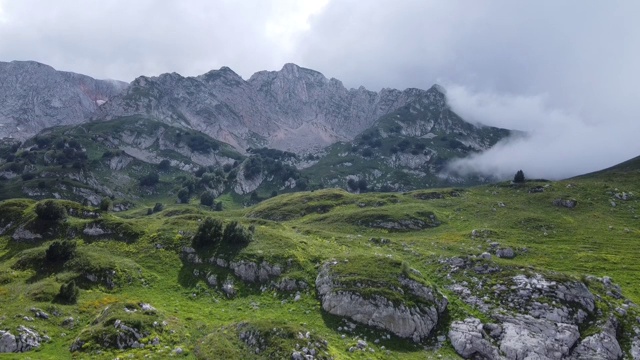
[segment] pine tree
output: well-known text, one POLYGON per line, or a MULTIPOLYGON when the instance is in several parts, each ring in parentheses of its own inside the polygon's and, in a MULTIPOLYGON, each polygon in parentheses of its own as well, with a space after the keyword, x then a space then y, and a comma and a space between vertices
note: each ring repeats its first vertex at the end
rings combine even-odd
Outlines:
POLYGON ((524 174, 522 170, 518 170, 515 175, 514 178, 514 183, 523 183, 525 182, 525 178, 524 174))

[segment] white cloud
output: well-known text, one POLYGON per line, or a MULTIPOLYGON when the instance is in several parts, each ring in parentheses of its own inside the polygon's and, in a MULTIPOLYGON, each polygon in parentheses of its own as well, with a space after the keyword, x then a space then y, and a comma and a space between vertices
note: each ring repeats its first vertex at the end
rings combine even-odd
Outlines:
POLYGON ((447 94, 451 108, 464 118, 487 125, 525 131, 527 136, 518 136, 505 140, 486 152, 453 162, 449 165, 449 169, 461 173, 480 173, 486 175, 494 175, 503 179, 512 177, 518 169, 522 169, 529 178, 537 178, 560 179, 598 170, 626 160, 640 154, 640 144, 635 140, 640 131, 640 122, 627 119, 618 119, 613 124, 607 121, 591 121, 577 114, 549 106, 548 95, 537 95, 529 96, 489 93, 473 93, 463 86, 448 86, 447 94))
POLYGON ((266 36, 274 42, 279 44, 280 48, 288 55, 293 52, 300 33, 310 30, 310 25, 309 21, 311 17, 321 12, 330 0, 282 0, 275 8, 274 15, 266 23, 265 28, 266 36))

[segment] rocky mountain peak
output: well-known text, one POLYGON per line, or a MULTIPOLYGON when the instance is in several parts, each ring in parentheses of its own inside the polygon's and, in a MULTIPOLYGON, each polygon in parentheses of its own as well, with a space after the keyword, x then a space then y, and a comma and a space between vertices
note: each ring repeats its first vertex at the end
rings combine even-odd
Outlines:
POLYGON ((36 134, 42 129, 58 125, 74 124, 86 121, 92 113, 111 98, 120 92, 126 87, 126 83, 110 80, 97 80, 85 75, 55 70, 53 67, 33 61, 14 61, 9 63, 0 61, 0 137, 13 137, 19 139, 24 139, 36 134))
POLYGON ((212 70, 204 74, 197 77, 197 79, 205 83, 210 85, 223 82, 222 83, 229 86, 236 86, 241 84, 245 82, 240 75, 239 75, 230 68, 223 65, 219 70, 212 70))

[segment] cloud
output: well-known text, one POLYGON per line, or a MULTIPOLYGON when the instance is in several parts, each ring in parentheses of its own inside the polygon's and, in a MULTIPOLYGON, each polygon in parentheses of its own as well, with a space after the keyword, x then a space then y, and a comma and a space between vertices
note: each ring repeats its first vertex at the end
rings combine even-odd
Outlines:
POLYGON ((227 65, 247 79, 255 71, 280 69, 285 62, 293 62, 341 80, 348 87, 386 88, 429 87, 436 82, 450 88, 451 104, 468 119, 531 132, 530 138, 501 145, 466 164, 484 164, 483 169, 493 168, 506 175, 516 167, 546 177, 567 176, 613 164, 640 154, 637 141, 629 134, 638 129, 640 104, 637 100, 640 57, 640 1, 605 2, 574 0, 559 1, 461 0, 368 0, 365 7, 361 0, 285 0, 209 1, 135 0, 76 1, 0 0, 0 60, 36 60, 63 70, 84 73, 94 77, 130 81, 140 75, 156 75, 169 71, 192 76, 227 65))
POLYGON ((640 145, 635 139, 640 132, 640 123, 632 118, 619 119, 614 123, 607 121, 590 121, 576 114, 550 106, 547 95, 524 96, 508 94, 484 93, 475 93, 462 86, 450 85, 447 92, 450 107, 465 119, 487 125, 520 130, 526 132, 507 139, 485 152, 463 159, 456 160, 449 164, 449 170, 460 174, 479 173, 505 179, 512 177, 518 169, 523 169, 528 178, 560 179, 598 170, 639 155, 640 145))
POLYGON ((510 176, 520 168, 532 176, 559 178, 607 167, 640 154, 640 144, 634 136, 638 131, 640 104, 637 98, 640 56, 640 25, 634 18, 640 11, 640 2, 588 2, 573 0, 559 2, 548 0, 525 2, 493 0, 478 2, 461 1, 409 0, 398 3, 385 0, 370 0, 365 8, 356 0, 332 1, 321 14, 312 19, 312 28, 303 37, 299 46, 302 60, 307 66, 327 72, 353 87, 364 85, 375 90, 384 87, 412 87, 427 88, 436 81, 448 88, 451 105, 466 119, 507 128, 529 131, 530 137, 504 143, 481 155, 455 164, 456 168, 510 176))
POLYGON ((108 0, 100 2, 63 0, 52 2, 22 0, 1 3, 6 22, 0 24, 0 60, 36 60, 53 66, 58 69, 83 73, 100 78, 112 78, 129 81, 140 75, 156 75, 166 72, 177 72, 183 75, 196 75, 228 65, 246 78, 258 70, 280 68, 288 59, 297 35, 308 29, 308 18, 321 10, 325 2, 284 0, 266 2, 258 0, 237 2, 231 1, 108 0))

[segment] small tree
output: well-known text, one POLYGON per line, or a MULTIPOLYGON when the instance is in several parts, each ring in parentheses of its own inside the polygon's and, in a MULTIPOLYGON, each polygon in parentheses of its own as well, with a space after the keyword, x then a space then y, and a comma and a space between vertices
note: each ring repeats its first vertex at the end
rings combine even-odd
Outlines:
POLYGON ((74 257, 76 250, 76 243, 73 241, 63 240, 65 241, 56 241, 51 244, 46 251, 45 256, 46 261, 51 263, 64 262, 74 257))
POLYGON ((181 203, 185 204, 189 202, 190 195, 189 190, 187 187, 183 187, 183 188, 179 190, 177 195, 180 202, 181 203))
POLYGON ((514 183, 523 183, 525 182, 525 178, 524 174, 522 170, 518 170, 515 175, 514 178, 514 183))
POLYGON ((252 234, 236 221, 231 221, 224 229, 222 239, 225 243, 233 245, 242 245, 246 244, 252 240, 252 234))
POLYGON ((165 171, 170 169, 171 167, 170 161, 166 159, 163 159, 158 165, 158 169, 162 171, 165 171))
POLYGON ((192 239, 192 247, 199 249, 208 247, 220 242, 223 237, 223 223, 219 220, 210 218, 206 218, 205 220, 198 228, 192 239))
POLYGON ((36 206, 35 211, 39 219, 43 220, 52 221, 61 221, 65 219, 67 215, 66 210, 63 206, 52 200, 46 200, 42 202, 39 202, 36 206))
POLYGON ((213 206, 214 202, 214 197, 213 193, 209 191, 206 191, 201 194, 200 201, 201 204, 207 206, 213 206))
POLYGON ((155 213, 155 212, 159 212, 163 210, 164 208, 163 204, 161 203, 156 203, 154 206, 152 211, 155 213))
POLYGON ((140 179, 140 185, 143 186, 151 186, 156 185, 159 181, 159 175, 156 173, 151 173, 144 176, 140 179))
POLYGON ((107 197, 104 197, 101 201, 99 205, 100 210, 104 211, 108 211, 112 209, 113 204, 111 200, 107 197))
POLYGON ((222 202, 217 202, 215 205, 215 211, 223 211, 223 206, 222 202))
POLYGON ((79 290, 74 280, 73 280, 65 284, 61 285, 58 296, 59 301, 63 303, 70 304, 75 304, 79 295, 79 290))

